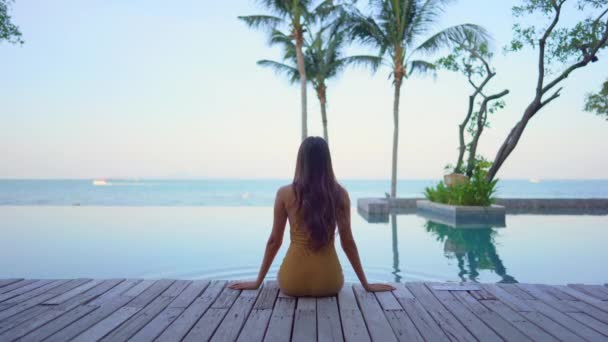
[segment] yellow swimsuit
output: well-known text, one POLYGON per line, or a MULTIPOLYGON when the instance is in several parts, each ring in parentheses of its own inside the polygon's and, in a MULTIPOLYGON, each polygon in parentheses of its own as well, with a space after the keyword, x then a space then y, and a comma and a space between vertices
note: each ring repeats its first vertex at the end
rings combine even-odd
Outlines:
POLYGON ((331 296, 337 294, 342 287, 344 282, 342 270, 336 252, 333 239, 324 247, 317 251, 310 249, 310 234, 299 224, 295 222, 290 227, 290 245, 280 268, 278 275, 278 283, 282 292, 291 296, 331 296))

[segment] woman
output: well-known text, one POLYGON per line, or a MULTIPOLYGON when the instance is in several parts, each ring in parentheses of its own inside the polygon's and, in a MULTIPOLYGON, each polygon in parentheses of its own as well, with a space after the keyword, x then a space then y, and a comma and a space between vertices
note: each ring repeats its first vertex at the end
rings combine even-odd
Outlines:
POLYGON ((295 175, 292 184, 280 188, 277 193, 274 206, 274 222, 257 280, 246 282, 239 282, 229 285, 233 289, 256 289, 261 285, 281 245, 287 220, 289 219, 291 243, 278 273, 278 284, 282 292, 291 296, 331 296, 337 294, 343 286, 343 273, 333 244, 337 225, 342 247, 363 287, 368 291, 385 291, 394 290, 392 286, 384 284, 369 284, 366 278, 352 234, 350 222, 350 203, 348 192, 337 183, 333 170, 328 145, 321 137, 309 137, 302 142, 298 152, 295 175))

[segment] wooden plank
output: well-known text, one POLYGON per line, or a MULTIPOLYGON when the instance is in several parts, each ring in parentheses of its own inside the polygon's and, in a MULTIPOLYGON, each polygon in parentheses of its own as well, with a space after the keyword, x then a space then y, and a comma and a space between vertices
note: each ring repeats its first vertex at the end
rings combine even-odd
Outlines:
MULTIPOLYGON (((130 296, 122 296, 118 295, 109 298, 96 310, 76 321, 49 337, 46 341, 57 341, 57 342, 69 340, 73 338, 83 339, 88 338, 100 339, 123 322, 129 318, 141 309, 141 305, 145 306, 149 301, 153 300, 150 295, 152 292, 158 294, 159 287, 148 286, 143 292, 139 292, 138 296, 134 298, 130 296), (127 307, 130 302, 140 299, 137 306, 127 307)), ((166 282, 162 282, 163 286, 168 286, 166 282)))
MULTIPOLYGON (((67 305, 71 305, 71 308, 83 302, 68 301, 68 304, 59 306, 57 305, 48 306, 43 303, 38 303, 10 317, 0 321, 0 334, 24 322, 28 322, 29 325, 40 319, 44 319, 50 315, 52 316, 56 314, 50 313, 40 316, 51 308, 54 308, 65 311, 67 305)), ((65 282, 63 285, 51 289, 47 292, 44 293, 44 298, 53 299, 57 294, 61 295, 64 293, 70 291, 88 280, 73 280, 65 282)), ((39 302, 39 300, 32 299, 31 301, 39 302)), ((30 291, 28 296, 33 295, 30 291)))
POLYGON ((88 303, 89 305, 100 306, 111 301, 115 298, 122 295, 122 294, 131 289, 142 281, 138 279, 127 279, 111 289, 97 298, 88 303))
POLYGON ((605 312, 608 312, 608 302, 599 300, 599 299, 590 296, 567 286, 557 285, 555 288, 567 293, 571 295, 579 300, 587 303, 605 312))
POLYGON ((435 284, 431 285, 432 290, 441 291, 480 291, 481 289, 479 285, 473 284, 451 284, 448 283, 444 284, 435 284))
POLYGON ((22 280, 0 288, 0 294, 3 294, 9 292, 26 285, 36 282, 38 280, 32 279, 26 279, 22 280))
POLYGON ((533 312, 522 312, 519 314, 523 316, 530 322, 531 322, 556 338, 561 341, 575 342, 578 341, 583 341, 585 340, 578 336, 565 327, 555 322, 551 319, 540 313, 535 311, 533 312))
MULTIPOLYGON (((107 335, 127 321, 156 299, 163 292, 175 282, 174 280, 159 280, 154 283, 136 297, 114 312, 77 336, 73 341, 87 341, 98 340, 107 335)), ((167 305, 171 298, 167 297, 167 303, 161 302, 161 304, 167 305)), ((144 316, 143 321, 148 317, 144 316)))
POLYGON ((318 333, 317 339, 319 342, 344 341, 338 306, 337 298, 334 296, 330 297, 317 298, 317 311, 318 333))
POLYGON ((279 294, 274 307, 264 339, 264 341, 270 342, 285 341, 290 339, 292 331, 292 326, 296 304, 296 298, 279 294))
POLYGON ((238 297, 213 335, 211 341, 217 342, 220 341, 235 341, 239 334, 253 306, 256 301, 259 290, 243 290, 238 297))
POLYGON ((443 332, 441 328, 429 314, 422 305, 406 287, 402 284, 395 284, 396 289, 392 293, 399 302, 422 336, 429 341, 449 341, 448 337, 443 332))
POLYGON ((528 337, 518 330, 509 322, 504 320, 501 316, 490 310, 479 302, 488 301, 486 300, 479 301, 467 292, 460 291, 450 293, 456 298, 476 316, 499 335, 499 336, 508 341, 532 341, 528 337))
POLYGON ((585 302, 579 301, 574 301, 570 303, 578 308, 579 308, 582 313, 585 313, 594 318, 604 323, 608 324, 608 313, 598 309, 595 307, 585 302))
MULTIPOLYGON (((401 305, 394 295, 392 291, 385 291, 383 292, 379 292, 375 293, 375 295, 382 308, 385 312, 392 310, 403 310, 401 305)), ((400 285, 396 284, 392 284, 397 288, 400 285)))
POLYGON ((99 337, 103 341, 126 341, 150 321, 168 305, 173 299, 172 297, 165 297, 159 296, 153 300, 150 304, 143 308, 139 308, 126 306, 120 309, 107 319, 111 319, 115 315, 119 315, 126 318, 121 322, 116 321, 120 325, 115 325, 113 329, 107 331, 99 337), (132 313, 134 314, 122 316, 122 311, 134 312, 132 313), (132 311, 133 308, 140 310, 132 311))
POLYGON ((468 291, 469 294, 473 297, 478 300, 493 300, 497 299, 493 294, 482 288, 481 289, 473 291, 468 291))
POLYGON ((525 301, 507 291, 501 287, 500 287, 495 284, 481 284, 482 288, 487 291, 491 293, 499 300, 512 308, 518 312, 530 312, 535 310, 528 305, 525 301))
POLYGON ((28 342, 41 341, 83 317, 97 309, 95 306, 83 305, 84 306, 79 306, 74 309, 69 311, 37 329, 32 330, 26 335, 19 339, 20 342, 28 342))
POLYGON ((238 337, 237 341, 242 342, 246 342, 263 341, 266 330, 272 314, 272 309, 252 309, 238 337))
MULTIPOLYGON (((502 338, 499 336, 491 329, 476 315, 469 309, 469 307, 456 298, 451 291, 439 291, 432 289, 435 287, 427 285, 427 287, 439 302, 457 319, 458 319, 463 326, 480 341, 502 341, 502 338)), ((524 341, 528 339, 524 335, 519 334, 517 335, 522 336, 524 341)), ((468 294, 467 301, 470 297, 473 301, 477 300, 469 295, 468 294)), ((502 318, 496 321, 503 323, 502 318)), ((462 293, 462 291, 455 291, 455 293, 462 293)), ((477 310, 480 312, 483 310, 477 310)), ((512 329, 518 333, 515 329, 512 329)))
MULTIPOLYGON (((23 322, 34 317, 48 309, 41 305, 45 301, 55 297, 76 287, 89 280, 79 279, 72 280, 63 280, 53 281, 38 288, 25 293, 11 299, 8 301, 15 301, 12 306, 0 313, 0 322, 10 322, 11 324, 23 322)), ((0 331, 5 331, 7 327, 2 327, 0 331)))
POLYGON ((182 341, 186 342, 203 341, 208 341, 211 337, 227 313, 228 309, 224 308, 209 308, 205 314, 201 318, 194 326, 182 341))
POLYGON ((16 301, 7 302, 10 300, 20 296, 24 294, 54 282, 55 281, 48 279, 50 280, 38 280, 29 283, 23 286, 17 288, 11 291, 9 291, 0 295, 0 302, 5 304, 9 303, 13 303, 16 301))
POLYGON ((156 281, 149 287, 127 304, 128 307, 141 308, 147 305, 164 291, 175 282, 175 280, 165 279, 156 281))
POLYGON ((390 324, 378 302, 374 293, 366 291, 361 285, 353 285, 354 292, 369 333, 372 339, 378 341, 398 341, 392 329, 390 324))
POLYGON ((253 309, 272 309, 277 298, 279 290, 278 285, 275 280, 270 282, 266 282, 259 294, 258 298, 255 303, 253 309))
POLYGON ((191 281, 177 280, 162 293, 143 308, 119 326, 104 337, 103 337, 102 341, 126 341, 152 320, 174 300, 176 296, 180 294, 191 281))
POLYGON ((546 292, 558 299, 569 302, 576 301, 578 300, 574 297, 564 292, 557 289, 550 285, 542 284, 537 284, 537 286, 546 292))
POLYGON ((593 297, 600 300, 608 301, 608 290, 605 286, 599 285, 595 285, 573 284, 568 284, 568 286, 580 292, 584 293, 593 297))
POLYGON ((420 334, 410 318, 404 310, 392 310, 384 312, 396 336, 399 341, 425 341, 423 337, 420 334))
POLYGON ((241 291, 230 289, 229 287, 225 287, 217 298, 213 303, 211 307, 217 309, 229 309, 232 305, 238 296, 241 291))
POLYGON ((276 281, 267 281, 260 291, 251 311, 238 337, 238 342, 259 342, 263 340, 266 331, 272 314, 273 308, 277 298, 279 290, 276 281))
POLYGON ((297 342, 305 342, 317 340, 316 303, 316 299, 309 297, 302 297, 297 299, 296 309, 295 311, 292 341, 297 342))
POLYGON ((130 341, 152 341, 157 337, 194 301, 209 284, 209 282, 197 280, 193 282, 182 292, 160 313, 133 336, 130 339, 130 341))
POLYGON ((93 279, 80 278, 78 279, 72 279, 60 285, 60 286, 53 287, 47 292, 57 295, 61 295, 75 288, 92 280, 93 279))
POLYGON ((568 313, 568 315, 581 323, 602 334, 608 339, 608 325, 584 313, 574 312, 572 313, 568 313))
POLYGON ((0 312, 0 320, 3 320, 9 317, 31 308, 47 300, 56 296, 56 294, 48 292, 50 290, 63 284, 67 283, 67 281, 64 280, 60 281, 56 281, 45 285, 39 288, 16 297, 14 299, 18 298, 22 296, 28 298, 22 302, 19 298, 19 303, 7 309, 0 312), (35 295, 31 294, 35 292, 35 295))
POLYGON ((65 311, 70 309, 76 306, 90 303, 93 300, 113 290, 117 287, 122 285, 124 279, 108 279, 110 280, 105 280, 96 286, 86 291, 75 296, 60 304, 53 307, 52 308, 56 310, 65 311))
POLYGON ((192 328, 189 333, 185 336, 184 341, 208 341, 213 335, 213 334, 224 318, 241 291, 231 289, 225 286, 220 294, 208 310, 204 313, 200 319, 192 328))
POLYGON ((194 301, 196 297, 200 296, 207 287, 209 285, 209 281, 205 280, 197 280, 190 283, 188 287, 176 297, 174 301, 168 306, 171 308, 180 308, 185 309, 194 301))
MULTIPOLYGON (((97 286, 89 290, 74 297, 60 305, 50 307, 46 306, 41 307, 44 311, 31 318, 17 324, 11 329, 0 335, 0 340, 12 340, 25 335, 30 332, 61 316, 65 313, 74 308, 105 292, 117 284, 120 280, 107 280, 97 284, 97 286)), ((89 312, 96 307, 90 308, 80 308, 77 312, 89 312)))
POLYGON ((22 278, 14 278, 10 279, 0 279, 0 288, 5 287, 5 286, 19 282, 23 280, 22 278))
POLYGON ((94 287, 100 284, 103 280, 93 280, 84 283, 60 295, 46 301, 41 304, 48 305, 57 305, 62 303, 73 297, 94 287))
POLYGON ((119 309, 110 315, 82 333, 72 340, 74 342, 83 342, 96 341, 98 340, 117 327, 125 321, 131 317, 141 309, 138 307, 126 307, 126 306, 119 309))
POLYGON ((182 339, 209 308, 219 295, 223 289, 226 283, 222 281, 212 281, 199 298, 196 298, 192 304, 185 309, 183 313, 178 316, 162 333, 155 341, 166 342, 178 341, 182 339))
POLYGON ((505 320, 513 325, 517 329, 530 338, 535 341, 545 341, 549 342, 558 341, 558 340, 528 320, 522 315, 504 303, 497 300, 482 300, 480 303, 497 314, 505 320))
POLYGON ((575 307, 571 305, 566 301, 562 301, 555 297, 544 291, 543 288, 534 284, 516 284, 519 288, 527 292, 537 299, 538 299, 551 306, 561 312, 577 312, 580 310, 575 307))
POLYGON ((32 319, 49 308, 39 305, 35 305, 31 307, 3 320, 0 320, 0 333, 4 333, 4 332, 13 328, 18 325, 28 321, 32 319))
POLYGON ((345 284, 338 294, 338 301, 340 314, 344 333, 344 337, 347 342, 352 341, 371 341, 371 340, 365 321, 357 303, 356 297, 351 284, 345 284))
POLYGON ((471 333, 459 322, 457 318, 453 315, 441 304, 424 284, 420 283, 409 283, 405 285, 428 312, 438 323, 441 327, 443 332, 452 340, 463 341, 470 341, 475 339, 471 333))
POLYGON ((86 305, 87 306, 92 306, 95 310, 64 327, 58 330, 47 338, 46 337, 45 342, 59 342, 68 341, 79 335, 81 333, 103 320, 121 308, 133 298, 129 297, 117 297, 112 299, 100 306, 86 305))
POLYGON ((594 330, 580 323, 572 318, 539 300, 532 300, 528 302, 539 312, 565 327, 575 334, 587 340, 593 341, 597 340, 599 341, 605 338, 603 336, 594 330))
POLYGON ((151 286, 157 281, 153 280, 141 280, 137 285, 126 291, 122 294, 122 296, 131 297, 136 297, 151 286))
POLYGON ((533 300, 536 298, 528 293, 528 292, 524 291, 518 287, 514 284, 497 284, 499 287, 515 296, 515 297, 526 300, 533 300))
POLYGON ((170 297, 174 299, 186 289, 192 282, 191 280, 175 280, 175 281, 168 289, 163 292, 162 292, 160 296, 165 297, 170 297))

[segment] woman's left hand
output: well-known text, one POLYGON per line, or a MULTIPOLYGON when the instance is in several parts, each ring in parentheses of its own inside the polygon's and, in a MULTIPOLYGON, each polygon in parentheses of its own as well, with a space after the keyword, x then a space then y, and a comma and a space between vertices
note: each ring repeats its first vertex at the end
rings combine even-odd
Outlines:
POLYGON ((244 281, 240 282, 236 282, 229 285, 229 288, 237 290, 251 290, 259 288, 261 284, 260 284, 256 281, 244 281))

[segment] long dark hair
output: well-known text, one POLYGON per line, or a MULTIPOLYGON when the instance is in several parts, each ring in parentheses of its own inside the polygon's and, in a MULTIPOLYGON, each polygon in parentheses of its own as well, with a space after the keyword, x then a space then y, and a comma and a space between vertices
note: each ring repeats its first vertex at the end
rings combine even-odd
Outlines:
POLYGON ((341 187, 335 177, 328 145, 325 140, 319 137, 308 137, 301 143, 298 153, 293 185, 297 202, 298 214, 302 219, 306 228, 309 232, 312 240, 311 245, 312 249, 319 249, 331 242, 335 234, 338 212, 342 205, 341 187))

